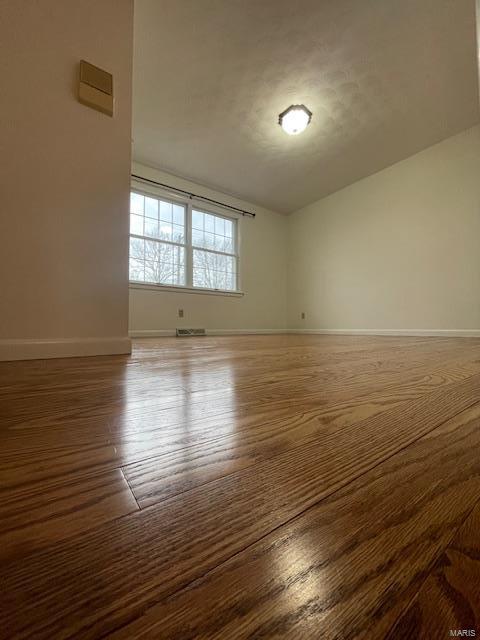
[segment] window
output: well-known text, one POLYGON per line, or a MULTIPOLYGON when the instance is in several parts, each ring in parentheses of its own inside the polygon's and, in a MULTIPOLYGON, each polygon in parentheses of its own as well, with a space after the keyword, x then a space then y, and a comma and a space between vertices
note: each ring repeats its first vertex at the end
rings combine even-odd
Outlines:
POLYGON ((238 256, 237 251, 237 220, 202 210, 186 203, 171 201, 132 190, 130 204, 130 282, 231 291, 237 291, 238 256))
POLYGON ((169 285, 185 285, 185 206, 165 201, 138 193, 132 192, 130 208, 130 281, 153 283, 169 285))

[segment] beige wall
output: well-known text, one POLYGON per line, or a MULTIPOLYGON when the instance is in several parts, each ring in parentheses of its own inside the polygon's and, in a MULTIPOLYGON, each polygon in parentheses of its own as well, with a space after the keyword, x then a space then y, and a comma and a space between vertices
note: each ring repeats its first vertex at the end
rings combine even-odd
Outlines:
POLYGON ((125 351, 130 347, 127 337, 128 293, 128 203, 131 139, 131 89, 133 22, 133 0, 2 0, 0 31, 1 80, 0 85, 0 146, 2 150, 0 232, 2 247, 0 254, 0 358, 63 355, 125 351), (79 104, 76 98, 77 64, 82 57, 114 74, 116 113, 113 119, 79 104))
POLYGON ((291 329, 322 330, 480 330, 480 125, 432 147, 309 206, 289 217, 288 306, 288 324, 291 329), (300 320, 301 311, 306 312, 306 320, 300 320))
POLYGON ((178 327, 203 327, 211 331, 259 330, 272 331, 286 329, 286 283, 287 221, 286 217, 153 169, 134 164, 134 173, 242 208, 256 212, 256 218, 240 218, 241 250, 240 272, 242 289, 246 294, 242 297, 231 297, 194 293, 182 293, 130 288, 130 330, 133 335, 149 335, 164 331, 171 331, 178 327), (178 318, 178 308, 184 309, 184 319, 178 318))

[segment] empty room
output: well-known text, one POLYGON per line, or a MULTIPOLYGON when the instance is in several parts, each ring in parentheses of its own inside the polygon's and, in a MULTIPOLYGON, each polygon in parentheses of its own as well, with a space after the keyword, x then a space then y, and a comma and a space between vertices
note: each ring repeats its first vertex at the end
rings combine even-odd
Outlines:
POLYGON ((428 640, 480 636, 480 131, 478 9, 473 0, 0 0, 0 143, 3 153, 0 190, 0 639, 155 640, 428 640))

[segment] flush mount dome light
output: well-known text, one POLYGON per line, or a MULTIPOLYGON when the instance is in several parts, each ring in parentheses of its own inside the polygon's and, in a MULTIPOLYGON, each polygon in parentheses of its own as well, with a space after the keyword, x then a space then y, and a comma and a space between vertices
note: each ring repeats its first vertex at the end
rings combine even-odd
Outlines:
POLYGON ((312 117, 312 113, 305 105, 301 104, 302 105, 292 105, 289 107, 279 115, 279 124, 286 133, 290 135, 296 135, 304 131, 310 122, 312 117))

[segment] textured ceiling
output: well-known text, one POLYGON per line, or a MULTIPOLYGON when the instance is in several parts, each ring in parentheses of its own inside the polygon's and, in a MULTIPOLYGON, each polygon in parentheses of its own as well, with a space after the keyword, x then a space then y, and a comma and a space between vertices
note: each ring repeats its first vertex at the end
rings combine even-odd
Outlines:
POLYGON ((475 0, 135 0, 134 113, 134 159, 284 213, 288 213, 475 124, 479 120, 475 36, 475 0), (278 113, 293 103, 305 103, 313 112, 312 122, 302 135, 288 137, 277 124, 278 113))

